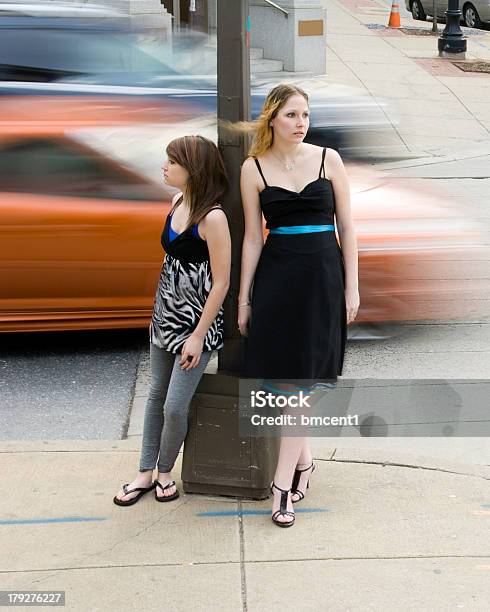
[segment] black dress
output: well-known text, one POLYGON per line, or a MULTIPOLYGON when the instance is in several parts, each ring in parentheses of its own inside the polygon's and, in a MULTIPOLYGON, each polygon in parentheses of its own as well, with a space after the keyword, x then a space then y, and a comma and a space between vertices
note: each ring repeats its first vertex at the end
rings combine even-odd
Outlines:
MULTIPOLYGON (((246 349, 245 372, 246 377, 291 381, 301 379, 315 381, 335 380, 342 372, 347 330, 344 288, 344 266, 341 250, 334 231, 322 231, 311 233, 287 234, 268 234, 255 273, 252 296, 252 312, 246 349)), ((255 162, 265 185, 260 194, 260 205, 269 229, 281 227, 334 224, 335 200, 331 181, 324 176, 324 148, 319 177, 305 186, 301 192, 295 192, 282 187, 268 185, 257 158, 255 162)))

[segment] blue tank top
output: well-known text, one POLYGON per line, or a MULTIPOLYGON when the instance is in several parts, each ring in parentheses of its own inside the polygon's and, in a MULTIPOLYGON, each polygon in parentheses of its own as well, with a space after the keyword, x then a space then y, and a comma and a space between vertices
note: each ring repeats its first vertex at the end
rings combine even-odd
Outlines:
MULTIPOLYGON (((173 230, 171 223, 173 212, 169 214, 169 241, 171 242, 176 238, 181 235, 181 234, 173 230)), ((194 237, 200 240, 202 240, 198 232, 198 224, 194 224, 192 227, 192 232, 191 232, 194 237)))

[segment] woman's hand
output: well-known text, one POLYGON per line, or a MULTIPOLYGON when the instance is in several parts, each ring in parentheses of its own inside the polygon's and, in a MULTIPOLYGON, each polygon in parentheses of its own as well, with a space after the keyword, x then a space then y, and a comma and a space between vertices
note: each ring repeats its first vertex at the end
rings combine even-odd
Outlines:
POLYGON ((246 337, 248 334, 248 327, 251 316, 251 305, 245 305, 238 308, 238 327, 241 335, 246 337))
POLYGON ((182 370, 189 370, 195 368, 199 364, 203 348, 204 339, 196 334, 191 334, 184 344, 182 350, 181 358, 179 364, 182 370))
POLYGON ((360 301, 359 292, 357 288, 346 288, 345 293, 346 310, 347 318, 347 324, 353 322, 357 315, 358 310, 360 305, 360 301))

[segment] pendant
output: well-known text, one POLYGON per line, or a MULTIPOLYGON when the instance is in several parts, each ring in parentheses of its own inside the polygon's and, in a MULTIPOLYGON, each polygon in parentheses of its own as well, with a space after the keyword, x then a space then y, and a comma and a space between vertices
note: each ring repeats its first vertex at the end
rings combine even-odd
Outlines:
POLYGON ((295 162, 289 162, 285 164, 286 170, 289 171, 293 170, 295 166, 295 162))

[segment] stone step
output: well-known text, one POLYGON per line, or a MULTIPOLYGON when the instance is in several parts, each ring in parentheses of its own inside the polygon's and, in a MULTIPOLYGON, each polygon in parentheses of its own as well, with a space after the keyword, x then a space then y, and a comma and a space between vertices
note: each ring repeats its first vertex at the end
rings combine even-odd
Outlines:
POLYGON ((300 78, 303 79, 311 78, 314 75, 310 72, 303 72, 279 71, 265 72, 259 73, 255 73, 252 69, 253 85, 258 86, 272 82, 283 82, 291 79, 291 80, 300 78))
POLYGON ((283 71, 283 62, 279 60, 261 59, 254 59, 256 60, 251 60, 250 65, 251 72, 255 74, 267 72, 279 72, 283 71))
POLYGON ((252 60, 261 59, 264 57, 264 53, 263 49, 259 48, 250 48, 250 59, 252 60))

